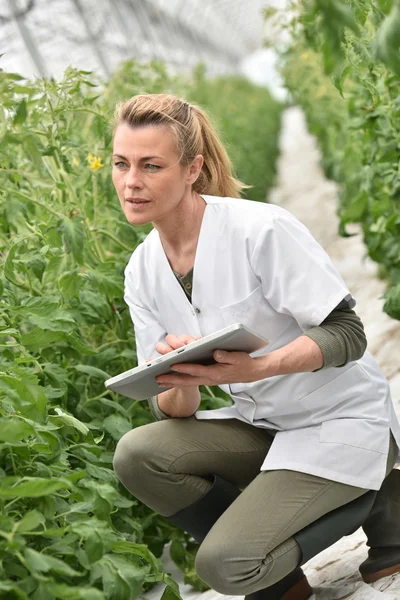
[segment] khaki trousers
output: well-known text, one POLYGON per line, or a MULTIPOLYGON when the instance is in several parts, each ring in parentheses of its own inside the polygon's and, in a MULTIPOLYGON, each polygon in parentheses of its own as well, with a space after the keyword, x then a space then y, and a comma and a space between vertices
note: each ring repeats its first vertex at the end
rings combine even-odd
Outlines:
MULTIPOLYGON (((198 420, 193 416, 188 418, 174 418, 156 422, 136 428, 123 436, 117 446, 114 459, 114 469, 121 482, 135 497, 161 515, 168 517, 191 505, 211 488, 211 474, 214 473, 237 485, 243 491, 212 527, 198 550, 195 566, 199 577, 213 589, 223 594, 242 595, 249 594, 269 586, 280 580, 297 567, 301 558, 301 551, 293 535, 326 513, 357 498, 368 490, 292 470, 259 471, 273 440, 274 432, 252 426, 236 419, 216 420, 198 420)), ((394 466, 397 448, 392 435, 387 465, 387 475, 394 466)))

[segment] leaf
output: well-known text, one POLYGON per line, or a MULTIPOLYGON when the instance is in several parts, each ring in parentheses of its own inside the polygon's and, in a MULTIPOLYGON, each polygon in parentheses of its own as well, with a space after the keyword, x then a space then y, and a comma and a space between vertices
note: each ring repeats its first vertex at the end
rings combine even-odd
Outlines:
POLYGON ((75 369, 80 372, 85 373, 96 378, 99 378, 103 380, 109 379, 111 377, 109 374, 102 370, 96 367, 89 365, 77 364, 79 365, 73 365, 75 369))
POLYGON ((50 594, 54 595, 58 600, 107 600, 107 598, 103 592, 93 587, 76 587, 61 583, 51 583, 47 583, 47 588, 50 594))
POLYGON ((67 252, 71 252, 76 260, 79 264, 83 264, 83 252, 85 237, 84 227, 81 221, 81 218, 75 216, 70 219, 66 217, 64 217, 61 222, 61 228, 63 239, 67 252))
POLYGON ((103 424, 105 430, 117 441, 126 433, 132 430, 132 426, 130 422, 121 415, 119 414, 115 414, 109 416, 104 419, 103 424))
POLYGON ((51 416, 52 419, 56 419, 58 418, 67 425, 68 425, 76 429, 85 436, 89 433, 89 428, 75 417, 66 413, 60 408, 57 407, 54 409, 58 416, 51 416))
POLYGON ((101 535, 97 531, 93 530, 90 535, 86 538, 86 542, 84 548, 91 564, 101 559, 104 553, 104 549, 101 535))
POLYGON ((27 108, 25 99, 23 99, 18 106, 13 120, 13 124, 15 125, 24 123, 26 119, 27 115, 27 108))
POLYGON ((177 583, 171 576, 168 572, 163 578, 163 580, 167 585, 168 586, 165 591, 164 593, 169 589, 176 595, 175 596, 169 597, 173 600, 175 600, 175 597, 179 600, 182 600, 179 589, 179 585, 177 583))
POLYGON ((334 85, 339 91, 342 98, 344 98, 343 93, 343 85, 347 77, 351 72, 353 68, 350 64, 348 66, 344 68, 340 76, 334 75, 331 78, 332 82, 334 85))
POLYGON ((27 423, 21 420, 14 419, 10 418, 0 418, 0 441, 10 442, 14 442, 19 441, 28 437, 35 434, 35 430, 27 423))
POLYGON ((22 533, 31 531, 35 529, 40 525, 45 525, 45 518, 43 514, 38 510, 34 509, 25 514, 21 521, 16 524, 16 531, 22 533))
POLYGON ((2 597, 6 600, 7 597, 11 600, 29 600, 28 596, 25 593, 20 587, 11 581, 6 581, 0 582, 0 597, 2 597), (1 593, 6 591, 7 596, 1 593))
POLYGON ((28 296, 21 301, 21 306, 15 308, 20 315, 28 316, 32 315, 43 316, 49 316, 53 311, 57 309, 59 304, 58 300, 54 297, 45 296, 35 297, 28 296))
MULTIPOLYGON (((145 580, 150 567, 141 567, 122 556, 118 556, 110 554, 106 554, 99 563, 104 568, 108 570, 108 575, 106 579, 103 579, 105 592, 108 588, 109 593, 115 593, 113 589, 123 589, 123 584, 127 585, 131 595, 127 597, 134 599, 139 597, 142 591, 142 585, 145 580), (117 588, 113 587, 117 584, 117 588)), ((123 596, 115 595, 116 600, 123 596)))
POLYGON ((38 327, 36 327, 29 332, 21 336, 21 340, 22 344, 28 348, 33 351, 42 349, 42 348, 53 345, 55 342, 64 341, 64 335, 61 331, 56 331, 44 330, 38 327))
POLYGON ((68 564, 61 560, 52 556, 37 552, 37 551, 27 547, 23 552, 28 567, 33 571, 45 572, 52 571, 58 574, 73 577, 80 577, 85 574, 72 569, 68 564))
POLYGON ((49 479, 37 477, 25 477, 21 478, 12 476, 13 477, 4 477, 1 482, 0 491, 0 497, 4 498, 23 497, 34 498, 49 495, 60 489, 71 488, 72 486, 68 480, 62 478, 54 479, 49 479))
POLYGON ((172 587, 168 585, 165 589, 162 596, 160 600, 182 600, 182 598, 180 594, 175 591, 172 587))
POLYGON ((18 287, 20 284, 17 280, 14 273, 14 260, 17 248, 21 240, 20 240, 11 245, 11 246, 8 250, 4 264, 4 275, 6 279, 18 287))
POLYGON ((82 284, 81 279, 78 274, 78 267, 72 271, 65 272, 59 279, 58 282, 62 293, 65 300, 65 302, 69 302, 74 296, 77 297, 79 293, 82 284))
POLYGON ((389 290, 386 296, 386 301, 383 307, 384 312, 385 312, 392 318, 400 320, 400 284, 397 284, 389 290))
POLYGON ((76 328, 77 324, 75 320, 69 312, 64 309, 58 308, 45 316, 34 315, 34 314, 30 316, 30 320, 37 326, 44 330, 59 331, 68 332, 76 328))
POLYGON ((148 547, 142 544, 139 544, 125 540, 121 540, 114 543, 111 550, 115 553, 128 554, 132 554, 138 556, 142 558, 152 565, 153 569, 157 572, 159 571, 157 561, 155 557, 148 547))
POLYGON ((374 49, 376 58, 380 60, 394 73, 400 78, 400 38, 399 34, 400 28, 400 3, 396 0, 388 17, 383 22, 376 35, 374 42, 374 49))

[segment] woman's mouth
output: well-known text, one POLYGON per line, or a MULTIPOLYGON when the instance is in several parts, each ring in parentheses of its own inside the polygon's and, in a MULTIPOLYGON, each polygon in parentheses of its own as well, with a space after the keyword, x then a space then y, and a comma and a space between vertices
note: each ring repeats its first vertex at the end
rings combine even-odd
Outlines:
POLYGON ((149 201, 139 200, 135 200, 131 198, 127 198, 126 201, 127 202, 133 206, 136 207, 140 207, 145 205, 149 203, 149 201))

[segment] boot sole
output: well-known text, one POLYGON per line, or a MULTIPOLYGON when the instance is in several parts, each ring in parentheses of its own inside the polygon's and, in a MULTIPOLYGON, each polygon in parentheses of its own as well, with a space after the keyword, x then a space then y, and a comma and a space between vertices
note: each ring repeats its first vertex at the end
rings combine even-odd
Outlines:
MULTIPOLYGON (((280 596, 279 600, 307 600, 313 593, 313 591, 307 580, 305 574, 300 580, 289 589, 280 596)), ((265 600, 271 597, 271 591, 269 594, 268 592, 269 587, 249 595, 245 595, 245 600, 261 600, 265 598, 265 600)), ((276 595, 277 594, 272 594, 276 600, 278 600, 276 595)))
POLYGON ((365 583, 372 583, 384 577, 400 572, 400 564, 398 564, 391 567, 372 573, 361 574, 362 578, 365 583))
POLYGON ((313 591, 305 575, 300 581, 291 588, 282 596, 280 600, 307 600, 313 593, 313 591))

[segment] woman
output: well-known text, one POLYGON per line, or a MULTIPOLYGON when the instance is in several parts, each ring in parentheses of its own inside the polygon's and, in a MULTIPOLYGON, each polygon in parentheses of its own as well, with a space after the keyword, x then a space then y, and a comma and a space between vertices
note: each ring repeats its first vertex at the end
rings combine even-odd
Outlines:
POLYGON ((364 580, 370 582, 400 569, 399 472, 392 469, 399 457, 400 429, 391 400, 388 383, 372 356, 367 352, 362 323, 354 311, 355 300, 321 246, 295 217, 279 206, 239 199, 243 184, 234 178, 227 154, 203 109, 166 94, 138 95, 118 106, 113 139, 113 179, 126 219, 134 226, 151 222, 154 228, 134 252, 125 271, 125 296, 135 328, 138 365, 233 323, 242 322, 268 339, 270 345, 252 356, 243 352, 214 352, 215 365, 175 364, 174 373, 158 377, 160 395, 149 400, 158 421, 135 429, 123 436, 115 449, 114 468, 121 482, 135 497, 201 541, 195 567, 200 578, 220 593, 246 596, 246 600, 306 599, 313 593, 301 569, 308 530, 324 516, 373 490, 379 490, 370 513, 363 526, 370 546, 369 557, 360 568, 364 580), (235 406, 199 412, 199 385, 217 385, 232 396, 235 406))

